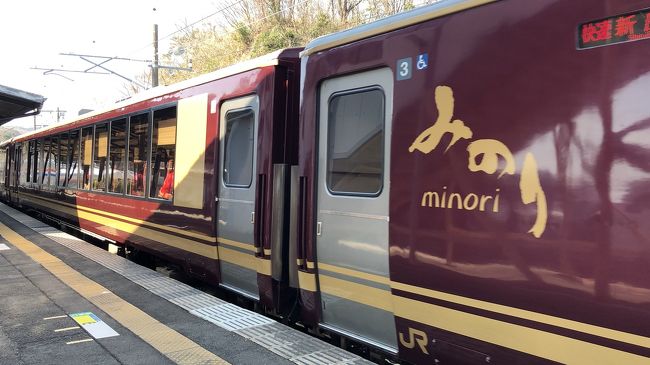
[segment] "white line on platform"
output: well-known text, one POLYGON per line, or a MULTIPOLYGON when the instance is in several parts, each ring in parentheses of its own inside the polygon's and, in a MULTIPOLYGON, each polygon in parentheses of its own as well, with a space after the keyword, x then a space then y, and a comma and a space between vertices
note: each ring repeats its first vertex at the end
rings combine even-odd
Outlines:
POLYGON ((66 342, 67 345, 69 345, 81 343, 93 341, 95 340, 91 338, 86 338, 88 339, 84 339, 75 341, 66 342))
POLYGON ((80 327, 78 326, 73 326, 75 327, 70 327, 58 329, 54 330, 54 332, 60 332, 72 330, 76 329, 80 329, 80 327))
POLYGON ((43 320, 47 320, 63 318, 68 318, 68 315, 59 315, 61 316, 57 316, 47 317, 43 318, 43 320))

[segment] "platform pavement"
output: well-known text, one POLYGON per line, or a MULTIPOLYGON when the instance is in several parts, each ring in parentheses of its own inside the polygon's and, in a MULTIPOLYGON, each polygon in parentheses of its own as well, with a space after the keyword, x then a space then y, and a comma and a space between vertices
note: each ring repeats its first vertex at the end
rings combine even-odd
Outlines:
MULTIPOLYGON (((189 359, 172 361, 116 320, 67 285, 7 240, 2 233, 0 244, 5 243, 11 249, 0 251, 0 350, 0 364, 109 364, 113 363, 134 364, 195 363, 189 359), (91 337, 81 329, 56 330, 77 326, 66 314, 87 311, 93 312, 117 332, 119 336, 83 342, 91 337)), ((8 207, 0 204, 0 220, 9 230, 13 231, 68 265, 74 270, 128 302, 169 328, 197 344, 200 348, 217 355, 216 359, 235 364, 326 364, 360 364, 366 361, 294 330, 275 323, 228 330, 215 319, 196 317, 208 309, 232 307, 231 303, 220 306, 196 307, 194 313, 183 307, 175 304, 155 293, 155 288, 148 288, 142 283, 157 280, 173 280, 168 278, 156 279, 156 272, 140 267, 134 270, 141 272, 149 271, 139 285, 110 269, 97 264, 99 249, 69 236, 8 207), (84 248, 86 256, 92 256, 94 261, 62 245, 60 237, 84 248), (266 343, 269 349, 259 345, 266 343)), ((135 264, 103 251, 103 260, 116 260, 118 267, 130 267, 135 264)), ((177 296, 177 304, 188 298, 197 296, 192 294, 185 297, 177 296)))

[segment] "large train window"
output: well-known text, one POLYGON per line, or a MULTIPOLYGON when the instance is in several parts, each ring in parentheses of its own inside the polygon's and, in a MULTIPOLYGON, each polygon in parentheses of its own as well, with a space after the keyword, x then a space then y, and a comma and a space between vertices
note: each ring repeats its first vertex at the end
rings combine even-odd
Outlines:
POLYGON ((106 191, 106 181, 105 177, 106 173, 105 170, 108 151, 108 124, 106 123, 95 125, 94 148, 94 155, 92 170, 93 177, 92 178, 92 182, 93 190, 102 191, 106 191))
POLYGON ((44 139, 38 139, 36 146, 36 152, 35 150, 37 160, 35 165, 35 169, 33 178, 33 182, 37 184, 41 184, 43 179, 44 159, 44 139))
POLYGON ((27 183, 27 180, 29 176, 29 169, 26 168, 29 161, 29 143, 23 142, 21 146, 22 150, 20 157, 20 185, 23 186, 27 183))
POLYGON ((126 163, 126 119, 121 119, 112 122, 110 132, 110 140, 108 176, 108 191, 116 193, 124 193, 124 174, 126 163))
POLYGON ((68 165, 66 181, 64 181, 64 185, 70 188, 79 188, 78 182, 80 147, 80 130, 71 130, 69 136, 70 143, 69 150, 67 167, 68 165))
POLYGON ((58 136, 52 136, 50 142, 50 155, 48 167, 49 183, 50 186, 56 186, 56 181, 58 173, 58 164, 57 166, 59 151, 59 140, 58 136))
POLYGON ((33 179, 34 174, 33 172, 35 169, 35 146, 36 140, 30 140, 28 143, 28 150, 27 173, 26 179, 27 183, 35 181, 35 179, 33 179))
POLYGON ((92 147, 93 127, 82 128, 81 145, 81 153, 82 175, 81 188, 86 189, 86 190, 90 189, 90 184, 92 156, 92 147))
POLYGON ((174 178, 174 160, 176 140, 177 111, 175 105, 174 107, 162 109, 154 111, 153 116, 152 146, 150 186, 149 196, 153 198, 159 198, 168 200, 172 200, 173 196, 174 178))
POLYGON ((49 185, 50 171, 49 172, 50 167, 51 151, 51 139, 47 136, 43 141, 43 151, 42 164, 38 165, 41 167, 41 174, 40 183, 44 185, 49 185))
POLYGON ((67 166, 69 151, 69 132, 65 132, 59 135, 59 141, 60 147, 59 151, 58 168, 58 173, 57 186, 65 186, 67 174, 68 174, 68 166, 67 166))
POLYGON ((226 125, 224 154, 223 175, 224 185, 231 187, 249 187, 252 181, 253 167, 254 119, 255 121, 254 111, 249 108, 231 111, 226 113, 225 120, 226 125))
POLYGON ((130 117, 128 163, 127 190, 127 194, 137 196, 145 196, 146 178, 146 163, 149 153, 149 145, 148 141, 149 129, 149 114, 146 113, 130 117))
POLYGON ((329 101, 329 122, 327 154, 327 188, 334 194, 371 195, 378 195, 383 187, 384 143, 384 92, 377 87, 332 95, 329 101))

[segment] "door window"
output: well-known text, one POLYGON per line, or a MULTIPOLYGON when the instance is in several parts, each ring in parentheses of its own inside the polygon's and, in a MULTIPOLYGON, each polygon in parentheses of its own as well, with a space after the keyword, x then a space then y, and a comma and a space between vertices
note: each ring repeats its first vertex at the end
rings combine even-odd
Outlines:
POLYGON ((248 109, 229 111, 226 115, 225 147, 224 152, 223 176, 224 184, 230 187, 249 187, 252 181, 253 169, 254 118, 254 114, 253 109, 248 109))
POLYGON ((327 161, 327 169, 326 176, 328 190, 334 194, 353 195, 378 195, 381 191, 383 186, 384 144, 384 92, 378 88, 371 88, 332 96, 329 101, 328 113, 329 117, 327 161))

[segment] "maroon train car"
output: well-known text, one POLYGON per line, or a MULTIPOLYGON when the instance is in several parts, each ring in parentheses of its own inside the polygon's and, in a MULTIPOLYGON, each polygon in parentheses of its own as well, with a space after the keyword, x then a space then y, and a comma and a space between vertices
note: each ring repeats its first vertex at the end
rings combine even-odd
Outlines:
POLYGON ((300 212, 297 228, 299 274, 304 321, 395 354, 412 363, 524 364, 543 363, 598 364, 650 364, 650 184, 648 130, 650 123, 650 5, 647 0, 597 0, 457 1, 449 0, 315 40, 301 53, 300 212))
POLYGON ((261 302, 271 310, 278 310, 287 288, 288 263, 287 231, 278 216, 284 215, 289 166, 297 163, 297 139, 298 49, 286 49, 171 86, 155 88, 108 109, 81 116, 74 120, 18 137, 3 145, 6 161, 3 178, 5 198, 11 202, 109 239, 174 261, 195 276, 261 302), (278 256, 272 265, 271 256, 278 256))

